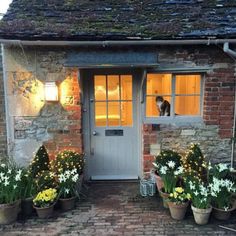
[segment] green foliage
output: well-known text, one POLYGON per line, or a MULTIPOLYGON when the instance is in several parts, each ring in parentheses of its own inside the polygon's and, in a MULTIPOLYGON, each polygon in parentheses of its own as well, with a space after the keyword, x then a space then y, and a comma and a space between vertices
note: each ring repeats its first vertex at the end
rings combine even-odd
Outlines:
POLYGON ((84 158, 84 154, 80 153, 70 150, 64 150, 57 155, 55 160, 51 162, 52 167, 55 172, 58 173, 62 173, 68 170, 71 170, 76 169, 79 175, 83 173, 85 163, 84 158))
POLYGON ((180 154, 174 151, 170 150, 162 150, 159 155, 156 156, 153 164, 154 166, 157 170, 159 172, 161 167, 164 166, 166 166, 169 161, 173 161, 175 163, 175 167, 174 170, 178 170, 176 169, 181 166, 181 158, 180 154))
POLYGON ((186 155, 183 159, 183 163, 185 171, 188 175, 197 176, 202 180, 205 180, 206 178, 207 170, 207 166, 205 158, 198 144, 192 144, 189 149, 189 150, 186 155))
POLYGON ((210 207, 211 200, 211 196, 209 186, 207 185, 198 178, 199 177, 188 176, 185 180, 185 188, 186 190, 191 196, 192 203, 194 207, 202 209, 206 209, 210 207))
POLYGON ((181 165, 181 157, 178 153, 171 150, 163 150, 157 157, 156 155, 155 161, 153 164, 154 166, 157 170, 163 181, 164 185, 164 192, 167 193, 171 193, 176 186, 178 181, 178 177, 183 173, 183 169, 181 165))
POLYGON ((44 170, 40 172, 39 173, 36 177, 36 182, 37 192, 42 191, 46 189, 52 188, 56 188, 57 187, 57 183, 55 173, 48 170, 44 170))
POLYGON ((5 164, 1 164, 0 167, 0 204, 7 204, 12 203, 17 200, 19 200, 21 196, 20 197, 21 189, 22 169, 18 168, 14 165, 12 165, 9 163, 5 164))
POLYGON ((24 199, 32 197, 37 193, 36 183, 36 179, 34 179, 32 174, 30 172, 28 168, 24 168, 26 169, 23 169, 22 177, 22 181, 21 186, 22 184, 21 191, 21 198, 24 199))
POLYGON ((42 145, 38 150, 33 159, 29 167, 30 174, 31 173, 34 178, 39 175, 40 172, 44 170, 49 170, 49 156, 46 149, 44 145, 42 145))

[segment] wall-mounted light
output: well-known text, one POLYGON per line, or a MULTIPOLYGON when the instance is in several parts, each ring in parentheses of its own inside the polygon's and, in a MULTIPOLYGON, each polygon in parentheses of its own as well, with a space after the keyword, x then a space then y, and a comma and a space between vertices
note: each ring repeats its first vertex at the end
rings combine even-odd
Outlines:
POLYGON ((45 85, 45 100, 48 101, 57 101, 59 100, 58 93, 58 88, 55 82, 46 82, 45 85))

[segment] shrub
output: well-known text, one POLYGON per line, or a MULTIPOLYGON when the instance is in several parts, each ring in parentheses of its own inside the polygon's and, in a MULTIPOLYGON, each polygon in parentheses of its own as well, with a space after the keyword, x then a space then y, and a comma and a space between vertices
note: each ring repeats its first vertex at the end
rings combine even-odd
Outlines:
POLYGON ((57 173, 63 173, 67 170, 73 171, 71 170, 76 169, 78 174, 81 175, 83 172, 85 163, 84 158, 84 154, 80 153, 70 150, 65 150, 63 151, 62 151, 57 155, 55 160, 53 161, 52 162, 52 166, 53 170, 57 173))
POLYGON ((34 178, 39 175, 40 172, 43 171, 48 171, 50 166, 49 163, 49 156, 46 149, 44 145, 42 145, 38 150, 35 155, 29 167, 29 170, 33 177, 34 178))

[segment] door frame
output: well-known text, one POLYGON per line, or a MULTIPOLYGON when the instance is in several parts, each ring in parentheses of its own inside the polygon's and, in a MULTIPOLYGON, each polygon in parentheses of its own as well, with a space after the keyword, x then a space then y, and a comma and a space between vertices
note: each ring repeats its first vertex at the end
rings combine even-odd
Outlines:
POLYGON ((141 86, 143 74, 143 69, 135 68, 106 68, 102 69, 81 69, 79 72, 79 76, 81 87, 81 91, 82 97, 81 95, 82 117, 82 124, 83 144, 85 155, 86 160, 85 175, 86 180, 90 180, 91 175, 89 172, 89 165, 91 158, 91 120, 92 122, 90 111, 91 111, 90 106, 91 106, 90 99, 90 95, 91 83, 89 83, 89 79, 91 78, 94 73, 115 74, 120 74, 124 73, 128 74, 132 74, 134 83, 136 83, 136 89, 137 87, 136 96, 136 103, 137 117, 136 124, 138 138, 137 136, 138 170, 138 176, 141 177, 143 173, 143 157, 142 152, 143 148, 142 137, 142 116, 141 111, 142 113, 141 100, 141 86))

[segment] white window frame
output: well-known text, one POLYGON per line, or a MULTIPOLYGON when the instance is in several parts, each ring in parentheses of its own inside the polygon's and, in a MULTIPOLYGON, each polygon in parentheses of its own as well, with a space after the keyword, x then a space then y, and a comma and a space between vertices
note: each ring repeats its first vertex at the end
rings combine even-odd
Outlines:
POLYGON ((147 71, 146 74, 145 82, 142 89, 143 89, 143 96, 144 100, 143 105, 143 115, 144 113, 143 122, 146 124, 178 124, 182 125, 194 123, 203 123, 203 111, 204 93, 204 89, 205 73, 201 72, 193 71, 182 71, 184 72, 178 71, 147 71), (170 116, 160 117, 147 117, 146 114, 146 100, 147 96, 146 92, 147 78, 147 74, 171 74, 172 76, 172 86, 171 91, 172 89, 171 98, 171 107, 170 116), (201 77, 200 92, 200 115, 193 116, 187 115, 181 115, 175 116, 174 113, 174 103, 176 94, 175 93, 175 86, 176 76, 179 75, 200 75, 201 77))

